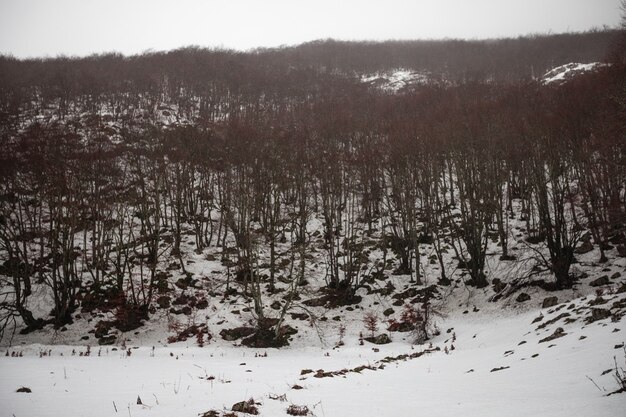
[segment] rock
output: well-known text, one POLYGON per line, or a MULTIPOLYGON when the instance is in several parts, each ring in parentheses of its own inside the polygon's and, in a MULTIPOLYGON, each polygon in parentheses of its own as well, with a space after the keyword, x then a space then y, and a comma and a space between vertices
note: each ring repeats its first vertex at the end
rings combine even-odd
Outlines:
POLYGON ((587 240, 587 241, 582 242, 582 244, 575 249, 575 253, 578 254, 584 254, 590 252, 594 249, 592 242, 587 240))
POLYGON ((613 279, 617 279, 621 277, 621 273, 620 272, 616 272, 609 278, 613 279))
POLYGON ((16 392, 21 393, 30 393, 33 391, 30 388, 26 387, 21 387, 17 389, 16 392))
POLYGON ((298 330, 288 325, 282 325, 277 333, 271 328, 276 326, 278 319, 266 318, 267 323, 263 324, 259 322, 259 328, 255 330, 255 332, 241 341, 241 344, 245 346, 257 348, 277 348, 289 345, 289 337, 297 333, 298 330))
POLYGON ((184 305, 188 304, 191 298, 191 297, 185 294, 181 294, 171 303, 174 305, 184 305))
POLYGON ((317 370, 314 376, 316 378, 331 378, 333 377, 333 373, 331 372, 326 372, 322 369, 318 369, 320 370, 317 370))
POLYGON ((601 308, 591 308, 592 312, 591 316, 587 318, 587 322, 590 323, 608 318, 611 316, 611 312, 609 310, 601 308))
POLYGON ((389 308, 385 310, 384 309, 383 314, 386 318, 387 317, 393 314, 394 314, 394 312, 393 308, 389 308))
POLYGON ((199 415, 199 417, 220 417, 222 414, 215 410, 211 410, 199 415))
POLYGON ((276 300, 270 306, 272 309, 276 310, 280 310, 281 308, 282 307, 280 302, 276 300))
POLYGON ((181 278, 175 282, 175 285, 179 288, 184 290, 187 289, 190 284, 190 283, 187 279, 183 278, 181 278))
POLYGON ((170 307, 171 297, 163 295, 164 296, 159 296, 156 300, 157 305, 161 308, 168 308, 170 307))
POLYGON ((113 325, 113 322, 107 321, 99 321, 96 325, 95 330, 95 334, 94 334, 96 338, 100 338, 104 336, 108 335, 109 332, 113 325))
POLYGON ((589 283, 590 286, 595 287, 601 286, 609 284, 609 280, 608 275, 604 275, 594 280, 589 283))
POLYGON ((204 309, 208 308, 208 300, 204 299, 206 298, 201 298, 203 299, 198 300, 196 306, 197 309, 204 309))
POLYGON ((293 313, 292 312, 291 317, 293 320, 308 320, 309 317, 308 314, 304 313, 293 313))
POLYGON ((365 340, 371 343, 378 345, 386 344, 391 343, 391 339, 390 338, 387 334, 383 333, 375 337, 371 337, 365 338, 365 340))
POLYGON ((324 296, 322 297, 313 299, 305 300, 303 304, 310 307, 320 307, 325 305, 328 301, 328 296, 324 296))
POLYGON ((525 302, 531 299, 531 297, 526 293, 520 293, 516 299, 517 302, 525 302))
POLYGON ((553 334, 545 338, 540 340, 538 343, 542 343, 550 341, 564 336, 567 335, 561 327, 558 327, 553 333, 553 334))
POLYGON ((258 409, 256 405, 252 399, 251 399, 247 401, 242 401, 234 404, 231 408, 232 411, 237 412, 245 413, 254 415, 258 415, 258 409))
POLYGON ((503 282, 499 279, 498 278, 494 278, 492 281, 493 290, 495 293, 499 293, 504 290, 507 286, 507 284, 503 282))
POLYGON ((98 344, 102 346, 112 345, 116 343, 116 336, 114 335, 104 335, 98 339, 98 344))
POLYGON ((589 305, 591 306, 595 306, 605 304, 607 303, 607 300, 600 296, 598 296, 593 300, 589 301, 589 305))
POLYGON ((283 325, 282 327, 281 325, 280 331, 281 335, 286 336, 290 336, 294 335, 298 333, 298 330, 289 325, 283 325))
POLYGON ((220 335, 224 340, 229 341, 234 341, 238 339, 252 335, 255 331, 255 329, 251 327, 239 327, 231 329, 223 329, 220 331, 220 335))
POLYGON ((550 296, 552 297, 547 297, 543 300, 542 304, 542 308, 547 308, 552 307, 558 304, 558 298, 555 296, 550 296))
POLYGON ((394 332, 407 332, 415 330, 415 326, 412 324, 408 322, 393 322, 387 329, 387 331, 394 332))
POLYGON ((489 372, 495 372, 511 368, 508 366, 504 366, 502 367, 494 368, 489 372))

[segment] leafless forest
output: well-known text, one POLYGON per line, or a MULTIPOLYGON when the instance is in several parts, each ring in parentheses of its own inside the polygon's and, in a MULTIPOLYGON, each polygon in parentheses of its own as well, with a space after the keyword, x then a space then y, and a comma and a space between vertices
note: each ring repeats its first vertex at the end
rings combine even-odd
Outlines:
POLYGON ((156 297, 167 292, 171 270, 183 273, 179 286, 192 285, 195 277, 185 269, 187 253, 217 247, 234 291, 240 290, 253 300, 259 333, 281 345, 283 319, 307 282, 307 269, 314 258, 325 260, 325 282, 321 302, 336 306, 358 302, 355 292, 362 285, 391 273, 404 274, 419 287, 424 284, 422 264, 440 263, 436 286, 450 285, 450 265, 443 262, 445 255, 454 256, 467 286, 494 287, 494 297, 503 296, 527 284, 550 290, 569 288, 579 279, 570 270, 580 243, 600 248, 600 264, 610 249, 626 257, 626 71, 623 32, 601 31, 586 33, 488 41, 443 41, 360 43, 320 41, 294 47, 241 52, 192 48, 127 57, 117 55, 29 60, 0 57, 0 328, 7 335, 23 320, 25 333, 51 323, 61 328, 77 309, 115 309, 120 330, 132 329, 157 309, 156 297), (538 248, 524 279, 503 285, 484 274, 489 242, 497 242, 501 262, 521 262, 510 250, 511 218, 525 221, 525 242, 538 248), (425 74, 429 81, 391 93, 362 82, 360 75, 407 67, 425 74), (543 84, 540 76, 550 69, 568 62, 599 62, 608 64, 563 83, 543 84), (28 304, 36 285, 46 287, 55 305, 49 315, 35 314, 28 304), (265 295, 275 291, 278 280, 285 297, 279 310, 270 321, 265 295), (435 256, 422 256, 425 244, 435 249, 435 256), (531 277, 550 270, 549 279, 531 277))

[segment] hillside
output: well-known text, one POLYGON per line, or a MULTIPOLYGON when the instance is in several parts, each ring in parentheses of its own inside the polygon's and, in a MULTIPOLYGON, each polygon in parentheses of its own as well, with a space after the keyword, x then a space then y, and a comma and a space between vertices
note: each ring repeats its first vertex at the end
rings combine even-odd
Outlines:
POLYGON ((411 415, 422 407, 430 414, 505 415, 620 415, 624 386, 624 316, 626 312, 626 69, 610 50, 617 33, 609 31, 492 41, 349 43, 330 41, 246 53, 192 48, 127 57, 116 55, 24 61, 0 58, 0 404, 0 415, 60 415, 71 403, 77 415, 230 415, 233 403, 255 399, 234 408, 238 414, 258 406, 261 415, 285 415, 287 410, 320 416, 411 415))

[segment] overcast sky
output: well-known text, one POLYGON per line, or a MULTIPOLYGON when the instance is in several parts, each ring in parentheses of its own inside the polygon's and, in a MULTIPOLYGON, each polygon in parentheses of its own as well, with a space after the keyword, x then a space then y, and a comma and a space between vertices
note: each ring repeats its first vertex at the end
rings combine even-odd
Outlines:
POLYGON ((291 45, 322 38, 353 40, 468 38, 515 37, 522 34, 578 31, 617 25, 620 19, 619 0, 302 0, 0 0, 0 53, 22 57, 68 55, 83 55, 115 51, 131 55, 147 50, 167 50, 189 45, 212 46, 246 49, 263 46, 291 45))

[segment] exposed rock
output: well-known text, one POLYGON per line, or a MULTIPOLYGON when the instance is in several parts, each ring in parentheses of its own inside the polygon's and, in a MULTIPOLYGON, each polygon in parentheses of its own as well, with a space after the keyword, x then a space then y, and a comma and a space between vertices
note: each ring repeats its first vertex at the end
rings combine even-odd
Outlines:
POLYGON ((199 417, 220 417, 221 414, 217 411, 215 410, 211 410, 199 415, 199 417))
POLYGON ((251 399, 247 401, 242 401, 234 404, 231 408, 232 411, 237 412, 245 413, 254 415, 258 415, 259 414, 258 409, 254 400, 251 399))
POLYGON ((594 249, 592 242, 588 240, 583 242, 575 249, 575 253, 578 254, 584 254, 590 252, 594 249))
POLYGON ((331 372, 326 372, 322 369, 318 369, 320 370, 317 370, 314 376, 316 378, 326 378, 330 377, 331 378, 333 377, 333 373, 331 372))
POLYGON ((531 297, 526 293, 520 293, 516 299, 517 302, 525 302, 531 299, 531 297))
POLYGON ((307 306, 314 307, 320 307, 325 305, 328 301, 328 296, 325 296, 317 298, 303 301, 303 304, 307 306))
POLYGON ((183 293, 184 294, 179 295, 172 303, 174 305, 185 305, 189 303, 192 297, 183 293))
POLYGON ((511 368, 508 366, 504 366, 502 367, 494 368, 489 372, 495 372, 511 368))
POLYGON ((95 333, 94 336, 99 339, 100 338, 107 335, 113 326, 114 323, 109 321, 99 321, 96 325, 95 329, 95 333))
POLYGON ((158 304, 160 308, 168 308, 170 307, 171 297, 164 295, 160 296, 156 299, 157 306, 158 304))
POLYGON ((566 312, 562 313, 555 317, 549 320, 548 320, 537 327, 537 331, 544 328, 564 318, 572 316, 571 315, 571 314, 566 312))
POLYGON ((385 310, 384 309, 383 314, 386 318, 387 317, 393 314, 394 314, 394 312, 393 308, 389 308, 385 310))
POLYGON ((391 340, 387 334, 383 333, 375 337, 370 337, 363 339, 371 343, 378 345, 386 344, 391 343, 391 340))
POLYGON ((492 281, 493 290, 495 293, 499 293, 507 287, 507 284, 503 282, 499 279, 498 278, 494 278, 492 281))
POLYGON ((30 388, 26 387, 21 387, 17 389, 16 392, 21 393, 30 393, 33 391, 30 388))
POLYGON ((612 274, 610 278, 613 279, 617 279, 621 277, 621 273, 619 272, 614 272, 616 273, 612 274))
POLYGON ((181 278, 175 282, 175 285, 179 288, 184 290, 191 286, 191 281, 186 278, 181 278))
POLYGON ((114 335, 105 335, 101 337, 100 337, 98 341, 99 345, 104 346, 108 345, 112 345, 116 343, 116 336, 114 335))
MULTIPOLYGON (((402 301, 408 298, 414 298, 410 301, 413 303, 417 302, 422 303, 427 301, 435 297, 439 292, 437 285, 433 285, 419 289, 412 287, 409 288, 403 292, 399 293, 393 295, 392 298, 397 301, 402 301)), ((394 302, 393 305, 397 305, 394 302)))
POLYGON ((118 307, 116 314, 117 318, 114 323, 114 326, 122 332, 126 332, 134 330, 142 326, 145 320, 148 320, 148 308, 144 306, 143 307, 126 305, 122 307, 118 307))
POLYGON ((168 337, 168 343, 178 342, 187 340, 188 338, 197 337, 198 334, 204 334, 202 338, 206 337, 206 343, 212 339, 212 335, 208 333, 208 330, 206 324, 196 325, 194 324, 183 330, 176 335, 168 337))
POLYGON ((610 317, 611 316, 611 312, 609 310, 601 308, 593 308, 591 309, 592 313, 591 316, 586 319, 587 323, 592 323, 596 321, 605 319, 610 317))
POLYGON ((241 344, 245 346, 257 348, 277 348, 289 345, 289 337, 298 331, 289 325, 285 325, 280 328, 278 334, 268 326, 259 328, 252 334, 241 341, 241 344))
POLYGON ((547 297, 543 300, 542 304, 542 308, 547 308, 552 307, 558 304, 558 298, 555 296, 550 296, 552 297, 547 297))
POLYGON ((270 305, 270 309, 271 308, 275 310, 280 310, 282 306, 280 302, 277 300, 270 305))
POLYGON ((293 320, 307 320, 309 319, 309 315, 305 313, 293 313, 290 315, 293 320))
POLYGON ((594 280, 589 283, 590 286, 595 287, 601 286, 609 284, 609 279, 608 275, 604 275, 594 280))
POLYGON ((255 329, 251 327, 238 327, 231 329, 223 329, 220 331, 220 335, 224 340, 229 341, 234 341, 240 339, 240 338, 249 336, 255 333, 255 329))
POLYGON ((551 341, 564 336, 567 335, 561 327, 558 327, 553 333, 553 334, 545 338, 540 340, 538 343, 542 343, 546 342, 551 341))
POLYGON ((589 305, 592 306, 602 305, 607 303, 607 300, 600 296, 598 296, 593 300, 589 301, 589 305))
POLYGON ((407 332, 415 330, 415 326, 411 323, 407 322, 393 322, 387 329, 387 331, 394 332, 407 332))

